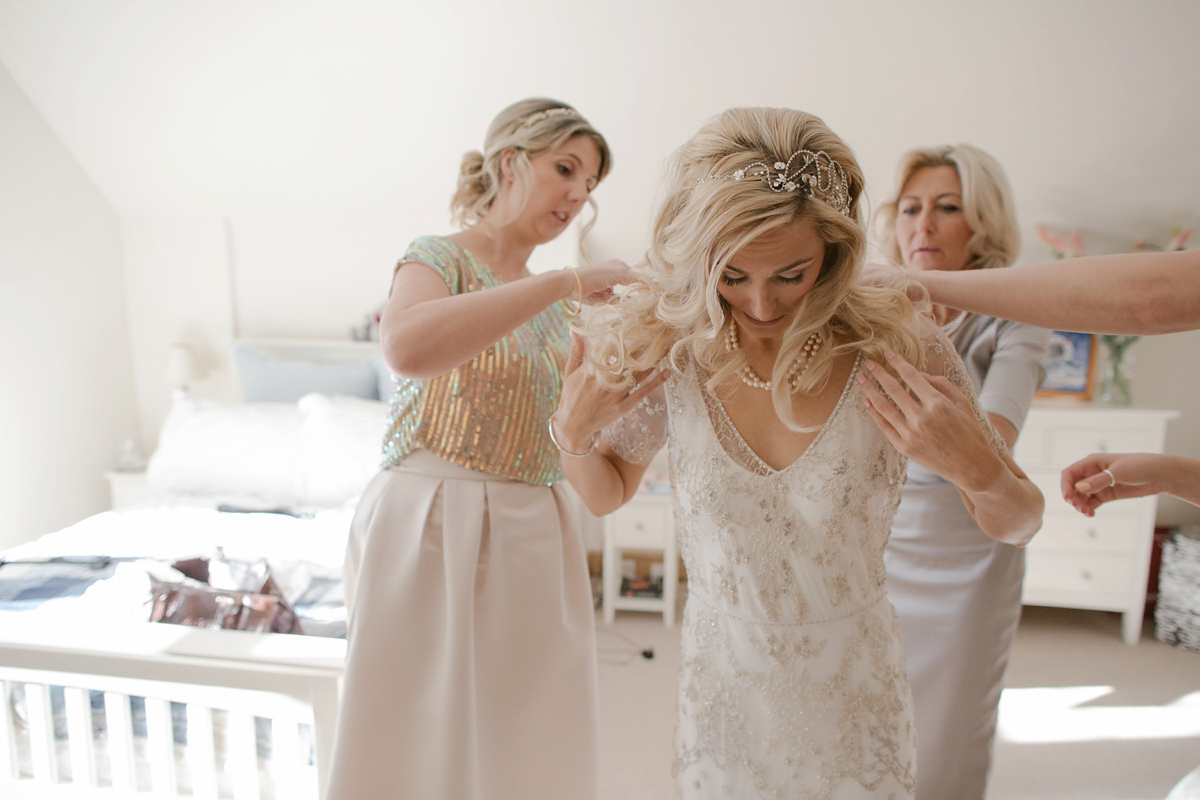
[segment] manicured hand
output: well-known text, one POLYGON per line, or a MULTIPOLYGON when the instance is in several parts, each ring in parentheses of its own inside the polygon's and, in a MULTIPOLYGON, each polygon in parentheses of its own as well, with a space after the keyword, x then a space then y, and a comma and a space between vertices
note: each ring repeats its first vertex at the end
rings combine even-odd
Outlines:
POLYGON ((670 374, 668 369, 650 370, 635 375, 635 383, 630 389, 617 391, 606 390, 584 365, 585 341, 573 331, 571 347, 560 403, 554 417, 558 440, 563 447, 574 452, 585 452, 601 430, 625 414, 662 385, 670 374))
POLYGON ((921 372, 900 356, 888 351, 887 360, 895 375, 870 359, 864 362, 865 369, 856 376, 866 399, 866 410, 882 432, 901 453, 966 490, 984 491, 1005 466, 992 449, 967 397, 946 378, 921 372))
POLYGON ((579 268, 578 272, 582 287, 584 302, 589 303, 604 303, 612 297, 612 290, 615 285, 632 283, 636 280, 636 276, 627 264, 617 259, 613 259, 598 264, 579 268))
POLYGON ((1085 515, 1092 516, 1100 505, 1113 500, 1145 496, 1165 491, 1170 470, 1169 461, 1165 456, 1144 453, 1128 454, 1094 453, 1065 468, 1061 475, 1061 487, 1064 499, 1085 515))

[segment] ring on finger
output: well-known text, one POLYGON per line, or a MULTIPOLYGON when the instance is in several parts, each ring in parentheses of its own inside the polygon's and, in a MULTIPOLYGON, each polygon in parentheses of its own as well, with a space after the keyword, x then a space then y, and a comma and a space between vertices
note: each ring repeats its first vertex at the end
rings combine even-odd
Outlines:
POLYGON ((1110 470, 1106 468, 1102 468, 1101 471, 1107 475, 1110 479, 1109 487, 1115 486, 1117 482, 1114 475, 1112 474, 1110 470))

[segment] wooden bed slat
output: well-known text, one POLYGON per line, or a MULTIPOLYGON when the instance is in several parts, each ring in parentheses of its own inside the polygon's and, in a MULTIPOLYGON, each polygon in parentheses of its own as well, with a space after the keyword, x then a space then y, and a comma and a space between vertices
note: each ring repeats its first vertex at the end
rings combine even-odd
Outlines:
POLYGON ((94 739, 90 698, 88 690, 72 687, 64 687, 64 694, 71 768, 72 772, 72 782, 78 786, 94 787, 98 786, 93 743, 94 739))
POLYGON ((12 694, 13 682, 5 680, 0 680, 0 700, 2 704, 0 711, 0 778, 11 779, 15 780, 19 774, 19 764, 17 750, 17 720, 13 707, 12 694))
POLYGON ((187 709, 187 752, 188 764, 191 774, 192 792, 195 797, 215 800, 218 796, 218 784, 214 737, 213 713, 212 709, 196 704, 188 704, 187 709))
POLYGON ((235 800, 260 800, 260 786, 254 717, 243 712, 231 710, 228 715, 229 768, 233 776, 235 800))
POLYGON ((177 774, 175 764, 173 729, 171 715, 170 702, 159 698, 146 697, 145 702, 147 733, 147 746, 151 777, 151 784, 154 792, 173 797, 178 793, 177 774))
POLYGON ((25 683, 26 710, 30 742, 33 774, 35 779, 52 784, 58 782, 58 773, 54 742, 53 719, 48 686, 36 683, 25 683))
POLYGON ((133 792, 136 786, 135 762, 133 748, 132 714, 129 695, 110 691, 105 693, 105 702, 106 722, 111 779, 114 789, 124 792, 133 792))

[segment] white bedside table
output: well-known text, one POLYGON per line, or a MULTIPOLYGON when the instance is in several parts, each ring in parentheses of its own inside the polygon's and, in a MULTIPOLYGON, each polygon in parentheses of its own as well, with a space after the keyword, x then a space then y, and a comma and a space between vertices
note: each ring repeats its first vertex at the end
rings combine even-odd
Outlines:
POLYGON ((602 604, 604 622, 613 623, 616 609, 661 612, 666 626, 674 626, 676 595, 679 579, 678 554, 673 515, 673 497, 669 495, 637 494, 627 504, 603 519, 602 604), (624 549, 647 551, 661 551, 663 555, 663 598, 625 597, 620 595, 621 577, 621 553, 624 549))
POLYGON ((146 475, 145 471, 131 472, 110 471, 104 474, 109 484, 112 509, 118 509, 139 503, 150 497, 151 493, 146 480, 146 475))

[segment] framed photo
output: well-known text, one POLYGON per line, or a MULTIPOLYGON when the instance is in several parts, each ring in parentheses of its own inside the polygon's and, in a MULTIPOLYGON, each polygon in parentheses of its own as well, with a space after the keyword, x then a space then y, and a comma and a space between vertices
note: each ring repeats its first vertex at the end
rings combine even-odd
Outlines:
POLYGON ((1043 364, 1046 371, 1046 378, 1037 392, 1037 396, 1068 396, 1090 401, 1093 393, 1096 358, 1096 337, 1092 334, 1061 331, 1051 331, 1049 352, 1043 364))

